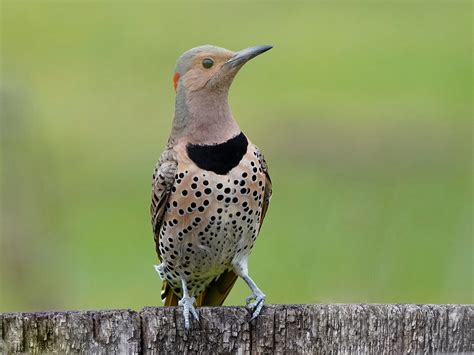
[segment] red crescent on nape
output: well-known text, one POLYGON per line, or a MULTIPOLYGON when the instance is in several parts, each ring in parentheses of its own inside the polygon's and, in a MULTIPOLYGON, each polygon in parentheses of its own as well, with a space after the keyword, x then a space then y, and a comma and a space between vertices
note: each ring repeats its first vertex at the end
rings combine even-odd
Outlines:
POLYGON ((176 72, 173 77, 173 86, 175 90, 176 91, 179 78, 180 78, 180 73, 178 72, 176 72))

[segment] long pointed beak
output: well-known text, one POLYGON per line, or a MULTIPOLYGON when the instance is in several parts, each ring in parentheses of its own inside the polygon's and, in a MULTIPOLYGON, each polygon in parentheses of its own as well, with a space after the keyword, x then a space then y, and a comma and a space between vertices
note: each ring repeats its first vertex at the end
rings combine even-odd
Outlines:
POLYGON ((239 51, 234 54, 224 65, 226 66, 235 67, 242 65, 251 59, 273 48, 273 46, 269 45, 261 45, 247 48, 239 51))

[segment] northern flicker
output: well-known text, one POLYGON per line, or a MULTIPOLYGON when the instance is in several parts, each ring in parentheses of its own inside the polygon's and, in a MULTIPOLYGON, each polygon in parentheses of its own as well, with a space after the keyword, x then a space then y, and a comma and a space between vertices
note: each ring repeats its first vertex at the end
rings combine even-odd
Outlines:
POLYGON ((154 267, 163 281, 162 298, 166 306, 179 305, 183 307, 185 328, 189 329, 190 324, 189 315, 200 320, 194 306, 213 305, 222 305, 237 278, 241 277, 253 292, 246 300, 247 307, 252 311, 251 320, 259 315, 266 297, 248 274, 248 258, 264 219, 272 192, 271 182, 266 163, 259 149, 249 141, 234 119, 228 103, 228 91, 235 76, 245 63, 256 56, 269 50, 272 46, 256 46, 236 52, 206 44, 189 50, 178 58, 173 83, 176 92, 175 113, 169 141, 157 164, 153 175, 151 213, 157 253, 161 263, 154 267))

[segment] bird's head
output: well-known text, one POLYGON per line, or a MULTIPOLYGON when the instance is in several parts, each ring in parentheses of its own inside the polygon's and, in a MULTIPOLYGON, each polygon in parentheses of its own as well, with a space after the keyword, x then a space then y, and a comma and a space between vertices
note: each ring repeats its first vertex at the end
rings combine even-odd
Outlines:
POLYGON ((252 47, 236 52, 210 45, 205 45, 190 49, 180 56, 178 60, 173 78, 173 85, 178 95, 183 90, 188 93, 204 90, 205 91, 213 91, 228 90, 235 76, 240 69, 247 61, 272 48, 272 46, 266 45, 252 47))
POLYGON ((233 118, 228 102, 228 94, 229 88, 235 76, 242 66, 251 59, 273 47, 271 46, 255 46, 236 52, 222 48, 209 45, 205 45, 188 50, 178 58, 173 83, 176 93, 175 115, 171 135, 172 140, 182 139, 186 141, 201 144, 212 144, 224 141, 234 136, 240 132, 238 125, 233 118))

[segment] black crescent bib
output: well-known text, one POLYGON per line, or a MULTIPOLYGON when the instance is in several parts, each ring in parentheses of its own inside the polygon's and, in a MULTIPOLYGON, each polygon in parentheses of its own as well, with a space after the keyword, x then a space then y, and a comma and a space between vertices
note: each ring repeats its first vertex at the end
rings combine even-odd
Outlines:
POLYGON ((223 143, 212 145, 206 145, 188 144, 186 148, 188 156, 199 168, 221 175, 225 175, 233 168, 239 164, 243 156, 247 153, 248 141, 245 135, 241 132, 240 134, 223 143))

